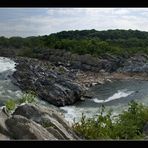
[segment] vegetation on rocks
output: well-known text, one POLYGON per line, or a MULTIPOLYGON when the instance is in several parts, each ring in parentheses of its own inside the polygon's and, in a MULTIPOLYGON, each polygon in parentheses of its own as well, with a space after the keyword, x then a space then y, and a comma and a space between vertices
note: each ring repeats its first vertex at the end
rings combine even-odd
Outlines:
POLYGON ((14 110, 16 106, 16 104, 14 100, 10 99, 6 101, 5 104, 6 107, 8 111, 14 110))
POLYGON ((36 97, 34 93, 33 92, 29 92, 24 94, 23 95, 19 100, 16 101, 20 103, 18 104, 25 103, 32 103, 36 102, 36 97))
POLYGON ((17 99, 18 100, 10 99, 5 102, 5 106, 8 112, 9 112, 13 111, 16 107, 17 106, 23 103, 35 103, 36 101, 36 97, 34 93, 30 91, 31 92, 27 92, 22 95, 21 98, 17 99))

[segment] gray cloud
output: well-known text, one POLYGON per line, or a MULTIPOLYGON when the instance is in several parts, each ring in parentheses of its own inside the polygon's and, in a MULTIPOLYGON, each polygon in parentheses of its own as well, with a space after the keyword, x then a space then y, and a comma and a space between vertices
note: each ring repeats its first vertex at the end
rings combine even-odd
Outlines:
POLYGON ((7 37, 14 36, 26 36, 43 35, 61 31, 66 30, 72 30, 93 29, 99 30, 116 29, 135 29, 148 31, 148 8, 22 8, 24 9, 16 8, 11 9, 9 8, 0 8, 0 35, 7 36, 7 37))

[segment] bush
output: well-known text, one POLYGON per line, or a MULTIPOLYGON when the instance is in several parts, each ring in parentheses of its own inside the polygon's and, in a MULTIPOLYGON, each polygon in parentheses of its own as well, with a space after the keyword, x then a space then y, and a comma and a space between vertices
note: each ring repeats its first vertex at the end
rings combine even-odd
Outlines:
POLYGON ((143 137, 142 133, 144 125, 145 125, 148 120, 148 108, 147 108, 141 104, 136 103, 138 102, 133 101, 129 103, 129 107, 127 111, 124 111, 121 115, 120 113, 119 118, 116 124, 115 130, 116 128, 116 134, 119 138, 124 139, 134 139, 141 138, 143 137))
POLYGON ((16 107, 16 106, 21 104, 24 103, 32 103, 36 102, 36 98, 35 93, 31 91, 32 92, 30 92, 23 94, 23 95, 20 99, 16 100, 14 100, 10 99, 5 102, 5 106, 8 111, 9 112, 13 111, 16 107))
POLYGON ((36 98, 33 92, 31 92, 27 93, 23 94, 23 95, 18 101, 19 104, 26 103, 32 103, 36 101, 36 98))
POLYGON ((87 119, 85 115, 83 113, 82 116, 81 121, 74 124, 73 127, 76 132, 78 132, 78 134, 82 134, 86 139, 110 139, 112 133, 113 127, 114 129, 114 124, 111 119, 111 115, 112 115, 111 111, 108 111, 104 116, 104 109, 106 108, 102 107, 101 110, 100 116, 99 114, 98 116, 91 118, 87 119))
POLYGON ((14 110, 16 106, 16 104, 14 100, 10 99, 11 100, 7 100, 5 104, 7 110, 10 111, 14 110))
POLYGON ((139 104, 134 101, 133 101, 129 103, 129 106, 127 111, 123 111, 122 113, 117 116, 119 117, 114 118, 112 113, 111 111, 105 112, 105 108, 103 107, 100 114, 98 116, 91 118, 87 119, 83 114, 80 122, 74 123, 73 127, 75 131, 79 134, 83 135, 86 139, 141 139, 144 137, 142 131, 143 133, 143 128, 146 123, 147 123, 148 119, 148 108, 147 108, 141 104, 139 104))

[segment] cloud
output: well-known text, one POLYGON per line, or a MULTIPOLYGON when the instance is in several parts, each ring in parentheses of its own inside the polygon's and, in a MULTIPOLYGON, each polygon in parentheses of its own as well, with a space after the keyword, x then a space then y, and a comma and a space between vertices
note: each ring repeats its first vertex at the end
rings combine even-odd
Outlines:
POLYGON ((27 37, 25 36, 43 35, 61 31, 66 30, 72 30, 93 29, 99 30, 116 29, 136 29, 141 30, 148 31, 148 8, 22 8, 24 9, 16 8, 0 8, 0 35, 11 37, 9 36, 22 36, 27 37))
POLYGON ((86 11, 86 9, 84 8, 50 8, 47 10, 47 14, 51 17, 63 18, 70 17, 82 17, 82 15, 85 15, 86 11))

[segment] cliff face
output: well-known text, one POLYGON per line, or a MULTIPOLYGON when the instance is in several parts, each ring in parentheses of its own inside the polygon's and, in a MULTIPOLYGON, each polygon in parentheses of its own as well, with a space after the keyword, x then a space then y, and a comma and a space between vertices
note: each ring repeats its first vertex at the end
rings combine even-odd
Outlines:
POLYGON ((14 114, 9 114, 7 113, 5 108, 1 109, 0 112, 0 140, 9 140, 14 139, 12 140, 18 139, 29 140, 33 139, 38 140, 79 140, 82 138, 79 138, 77 134, 71 128, 63 117, 62 114, 51 108, 47 108, 43 106, 39 105, 24 104, 17 107, 13 113, 14 114))

